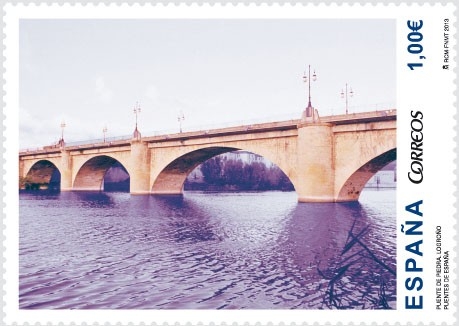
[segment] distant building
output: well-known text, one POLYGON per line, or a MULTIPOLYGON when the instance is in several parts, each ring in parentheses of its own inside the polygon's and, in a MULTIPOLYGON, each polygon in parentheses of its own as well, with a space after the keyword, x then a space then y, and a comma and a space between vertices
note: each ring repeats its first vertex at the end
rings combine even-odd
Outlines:
POLYGON ((203 175, 201 171, 201 167, 200 165, 194 169, 187 177, 187 181, 194 183, 204 183, 204 179, 203 175))
POLYGON ((397 175, 396 174, 396 169, 392 169, 394 170, 381 170, 374 175, 370 179, 367 183, 365 187, 366 188, 396 188, 397 175))
POLYGON ((245 163, 248 164, 252 164, 250 163, 257 162, 262 163, 269 167, 273 165, 273 163, 262 156, 255 154, 254 153, 242 150, 231 152, 225 153, 220 155, 220 157, 230 159, 240 160, 245 163))

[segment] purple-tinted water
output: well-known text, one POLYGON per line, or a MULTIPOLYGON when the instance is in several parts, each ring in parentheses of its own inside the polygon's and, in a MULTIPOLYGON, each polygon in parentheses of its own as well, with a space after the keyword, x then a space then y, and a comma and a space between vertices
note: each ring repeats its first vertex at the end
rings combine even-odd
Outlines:
POLYGON ((188 192, 182 197, 132 196, 126 193, 20 193, 19 286, 19 307, 30 309, 91 309, 110 308, 186 309, 311 308, 316 309, 353 308, 358 309, 395 307, 395 275, 390 271, 395 269, 395 190, 372 191, 367 189, 362 194, 359 204, 315 204, 297 203, 296 193, 269 192, 261 193, 200 193, 188 192))

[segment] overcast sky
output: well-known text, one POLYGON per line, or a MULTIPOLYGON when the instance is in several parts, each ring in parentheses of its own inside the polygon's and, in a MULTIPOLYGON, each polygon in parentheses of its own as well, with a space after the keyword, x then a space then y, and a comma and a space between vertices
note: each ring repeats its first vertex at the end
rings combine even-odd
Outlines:
POLYGON ((345 105, 339 94, 348 81, 356 95, 349 102, 351 112, 365 111, 395 107, 395 20, 20 20, 20 148, 39 147, 57 142, 61 132, 60 123, 65 120, 64 139, 69 142, 103 137, 102 128, 107 127, 107 137, 132 134, 135 123, 134 106, 140 102, 139 128, 144 136, 161 131, 176 132, 180 129, 177 117, 180 111, 184 113, 183 130, 188 130, 215 125, 300 117, 307 104, 307 87, 301 78, 309 63, 319 78, 312 85, 312 103, 321 116, 344 113, 345 105))

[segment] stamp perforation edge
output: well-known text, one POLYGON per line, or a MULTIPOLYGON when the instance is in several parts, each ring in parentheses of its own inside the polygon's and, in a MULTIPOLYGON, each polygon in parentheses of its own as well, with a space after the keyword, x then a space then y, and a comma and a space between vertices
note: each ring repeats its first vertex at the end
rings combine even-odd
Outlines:
MULTIPOLYGON (((456 138, 457 140, 457 136, 456 134, 456 138)), ((456 69, 457 69, 457 68, 456 67, 456 69)), ((457 72, 457 71, 456 70, 456 72, 457 72)), ((457 94, 456 93, 456 95, 457 95, 457 94)))

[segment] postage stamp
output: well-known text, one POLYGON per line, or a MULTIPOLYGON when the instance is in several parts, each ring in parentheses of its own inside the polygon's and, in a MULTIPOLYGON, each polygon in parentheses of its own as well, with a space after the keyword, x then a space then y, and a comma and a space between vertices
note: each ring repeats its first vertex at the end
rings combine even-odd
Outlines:
POLYGON ((193 324, 371 324, 455 324, 457 308, 455 161, 456 111, 456 6, 451 2, 444 5, 277 4, 269 5, 217 4, 213 5, 121 4, 5 4, 3 8, 4 100, 3 187, 3 324, 193 324))

